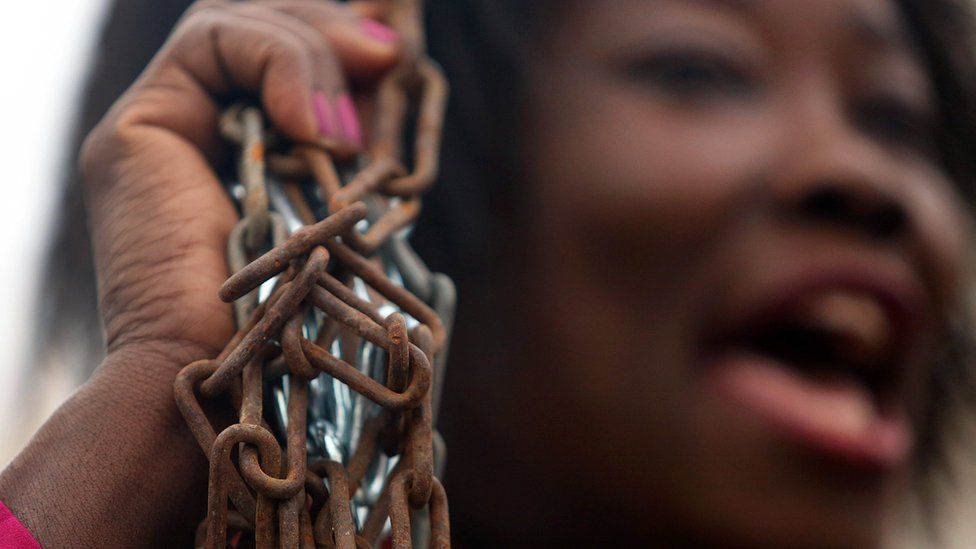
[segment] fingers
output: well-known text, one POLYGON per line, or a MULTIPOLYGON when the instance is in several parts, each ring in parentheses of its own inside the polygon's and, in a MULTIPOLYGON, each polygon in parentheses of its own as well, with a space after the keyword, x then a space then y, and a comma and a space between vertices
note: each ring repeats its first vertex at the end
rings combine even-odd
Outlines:
POLYGON ((352 11, 362 17, 370 18, 376 20, 381 20, 383 17, 383 7, 376 0, 354 0, 347 3, 346 6, 352 11))
MULTIPOLYGON (((174 88, 178 88, 182 109, 171 105, 145 112, 142 123, 166 127, 186 137, 203 150, 209 151, 216 145, 210 124, 201 124, 201 114, 211 123, 216 118, 220 100, 236 90, 258 94, 273 125, 289 138, 302 142, 341 141, 356 143, 362 139, 361 126, 352 103, 344 73, 358 80, 375 78, 396 64, 398 53, 396 39, 391 30, 347 7, 318 0, 271 1, 234 4, 209 4, 191 11, 184 19, 155 63, 147 70, 134 91, 143 94, 175 97, 174 88)), ((371 11, 367 3, 360 3, 358 11, 371 11)))
POLYGON ((364 21, 364 14, 376 13, 371 3, 359 2, 353 8, 326 1, 284 0, 276 2, 212 3, 194 8, 184 17, 160 53, 86 140, 81 156, 103 315, 109 344, 112 349, 133 341, 179 340, 218 349, 233 327, 230 309, 216 298, 216 290, 227 275, 224 257, 227 236, 238 217, 209 164, 221 144, 216 129, 221 109, 241 92, 259 98, 271 123, 285 136, 298 142, 358 142, 362 134, 344 73, 362 79, 396 63, 398 46, 382 29, 364 21))
POLYGON ((382 13, 379 5, 374 2, 354 2, 344 6, 329 4, 324 5, 320 0, 260 0, 256 3, 273 7, 280 12, 286 13, 312 27, 328 41, 342 65, 342 69, 353 81, 374 79, 395 66, 399 57, 399 38, 395 31, 379 21, 382 13))

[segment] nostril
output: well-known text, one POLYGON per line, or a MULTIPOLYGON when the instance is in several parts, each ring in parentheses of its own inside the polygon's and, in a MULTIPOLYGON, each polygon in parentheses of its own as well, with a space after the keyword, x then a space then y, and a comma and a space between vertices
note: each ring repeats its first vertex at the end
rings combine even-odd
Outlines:
POLYGON ((907 227, 908 223, 908 218, 907 214, 903 208, 893 204, 879 209, 865 219, 866 230, 874 237, 880 240, 888 240, 896 237, 903 233, 907 227))
POLYGON ((835 187, 820 187, 807 195, 801 202, 799 210, 801 215, 811 220, 842 222, 849 221, 851 216, 851 206, 849 198, 843 191, 835 187))
POLYGON ((908 215, 902 205, 886 196, 858 192, 854 189, 838 185, 823 185, 809 191, 797 205, 798 214, 809 222, 824 223, 859 232, 868 237, 880 240, 889 240, 899 237, 907 228, 909 221, 908 215))

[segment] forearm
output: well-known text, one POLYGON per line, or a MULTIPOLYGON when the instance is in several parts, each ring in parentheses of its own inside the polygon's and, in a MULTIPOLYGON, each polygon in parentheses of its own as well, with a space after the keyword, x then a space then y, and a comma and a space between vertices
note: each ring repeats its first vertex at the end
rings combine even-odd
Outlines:
POLYGON ((206 353, 202 350, 190 349, 168 350, 146 348, 114 352, 90 381, 62 405, 0 477, 0 498, 30 530, 44 547, 140 547, 185 545, 191 538, 193 526, 205 508, 207 461, 185 426, 172 398, 172 382, 181 365, 206 353))

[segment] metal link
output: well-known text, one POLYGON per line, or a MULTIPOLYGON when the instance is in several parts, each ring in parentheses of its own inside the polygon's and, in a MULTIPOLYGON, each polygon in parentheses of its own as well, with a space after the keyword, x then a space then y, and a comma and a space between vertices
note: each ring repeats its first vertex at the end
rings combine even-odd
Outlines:
POLYGON ((314 250, 302 270, 293 281, 286 283, 281 298, 266 310, 263 317, 247 334, 230 354, 225 358, 215 373, 201 384, 200 390, 205 396, 214 397, 222 393, 227 389, 231 379, 239 374, 246 363, 252 359, 262 345, 268 342, 274 333, 278 332, 284 323, 305 298, 313 287, 319 271, 324 270, 328 260, 328 253, 320 247, 314 250))
POLYGON ((265 281, 285 270, 292 260, 310 253, 313 248, 320 245, 324 240, 347 230, 355 223, 364 218, 366 214, 366 206, 361 203, 354 203, 344 208, 328 218, 312 226, 306 227, 297 231, 280 246, 270 251, 248 265, 235 272, 222 286, 218 294, 221 299, 228 302, 239 299, 265 281))
POLYGON ((221 118, 220 129, 225 138, 239 144, 241 148, 239 159, 238 173, 245 190, 245 196, 242 207, 244 215, 242 221, 244 241, 246 250, 255 252, 268 243, 271 223, 265 177, 265 135, 263 117, 259 109, 250 106, 236 105, 227 110, 221 118))
POLYGON ((231 276, 219 290, 220 299, 234 303, 238 330, 217 358, 188 364, 178 375, 173 389, 178 407, 210 464, 207 517, 197 530, 196 547, 228 547, 228 527, 235 547, 244 535, 258 548, 366 548, 380 543, 388 523, 395 549, 420 544, 438 548, 450 546, 447 497, 436 475, 443 469, 445 449, 434 427, 455 300, 454 286, 446 276, 431 273, 407 244, 404 234, 422 210, 420 196, 436 178, 448 86, 438 66, 425 55, 421 0, 381 0, 386 19, 398 32, 403 53, 400 65, 382 80, 375 100, 372 137, 363 155, 336 145, 286 144, 265 127, 262 111, 252 106, 231 106, 220 119, 220 134, 239 147, 237 185, 244 187, 240 203, 242 218, 229 236, 227 252, 231 276), (335 399, 335 415, 350 407, 350 418, 335 416, 325 427, 350 433, 347 453, 320 450, 330 439, 321 437, 323 407, 335 399), (199 400, 230 396, 239 420, 218 434, 199 400), (408 116, 417 121, 413 136, 405 136, 408 116), (405 143, 413 142, 413 158, 404 159, 405 143))
POLYGON ((363 373, 350 364, 330 354, 305 338, 302 342, 302 348, 307 358, 315 367, 332 376, 375 403, 391 411, 401 411, 418 406, 430 389, 431 377, 431 369, 426 357, 412 345, 410 350, 411 368, 411 383, 403 393, 394 392, 363 373))
POLYGON ((329 481, 329 491, 328 504, 320 511, 315 523, 315 538, 331 544, 338 549, 351 549, 357 546, 355 528, 348 503, 351 497, 349 481, 346 470, 340 463, 330 460, 320 460, 310 467, 313 472, 329 481))
MULTIPOLYGON (((210 485, 208 497, 208 521, 207 549, 213 549, 225 546, 227 514, 227 479, 231 476, 226 472, 233 467, 230 458, 231 449, 241 443, 250 443, 259 447, 264 469, 274 470, 280 467, 280 450, 273 435, 262 427, 254 425, 236 424, 227 428, 216 438, 209 456, 210 462, 210 485)), ((265 496, 259 493, 255 524, 258 531, 269 526, 270 520, 269 514, 273 516, 273 508, 265 496)))
MULTIPOLYGON (((245 235, 254 219, 245 217, 239 221, 229 235, 227 248, 228 264, 231 272, 237 272, 246 267, 249 262, 250 251, 245 242, 245 235)), ((257 305, 259 300, 258 292, 254 290, 234 301, 235 317, 238 325, 243 325, 250 316, 252 312, 257 305)), ((277 247, 281 245, 287 237, 287 227, 283 218, 279 214, 271 212, 269 216, 271 227, 271 234, 272 244, 277 247)))
MULTIPOLYGON (((407 485, 416 481, 413 471, 402 471, 390 481, 389 498, 389 515, 392 526, 392 544, 394 549, 406 549, 412 547, 411 539, 410 510, 411 505, 407 496, 407 485)), ((430 548, 445 548, 450 547, 450 537, 448 515, 448 504, 445 490, 440 482, 436 478, 432 478, 433 482, 429 502, 430 509, 431 519, 431 533, 430 548)))
POLYGON ((433 61, 426 59, 419 66, 418 74, 422 82, 422 95, 419 107, 419 118, 415 143, 414 171, 411 175, 390 181, 383 189, 384 192, 391 195, 408 197, 424 192, 436 179, 443 128, 444 116, 449 88, 441 70, 433 61))
MULTIPOLYGON (((409 500, 412 507, 421 508, 430 500, 434 477, 434 469, 432 435, 432 420, 431 391, 426 391, 421 406, 411 409, 407 440, 409 465, 413 474, 409 494, 409 500)), ((417 332, 417 344, 426 357, 430 358, 433 339, 429 329, 423 325, 419 325, 417 332)))

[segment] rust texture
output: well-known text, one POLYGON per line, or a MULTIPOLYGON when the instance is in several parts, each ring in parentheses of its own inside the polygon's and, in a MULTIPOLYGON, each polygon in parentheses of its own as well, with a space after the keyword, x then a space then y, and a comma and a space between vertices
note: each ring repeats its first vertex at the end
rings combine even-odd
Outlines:
MULTIPOLYGON (((434 464, 444 456, 443 443, 434 427, 435 385, 442 373, 449 326, 422 297, 389 278, 374 255, 393 238, 420 215, 422 193, 435 181, 448 86, 440 70, 425 54, 420 0, 385 0, 386 20, 398 31, 405 52, 400 65, 381 83, 374 107, 375 119, 366 149, 351 154, 347 145, 291 144, 282 151, 279 139, 273 148, 259 108, 231 107, 221 120, 221 134, 239 146, 238 180, 243 187, 242 218, 228 240, 228 262, 232 275, 219 290, 220 299, 234 303, 239 330, 215 359, 192 362, 178 374, 174 394, 181 413, 210 464, 207 514, 197 530, 196 546, 211 548, 236 547, 244 534, 258 547, 331 548, 350 549, 378 546, 388 529, 393 548, 411 547, 420 538, 437 548, 450 547, 447 499, 434 464), (326 458, 309 461, 307 431, 310 382, 324 372, 381 407, 383 412, 365 422, 348 464, 326 458), (364 523, 358 528, 350 506, 374 458, 380 454, 398 457, 364 523), (387 353, 385 382, 364 374, 354 357, 333 355, 328 344, 335 339, 370 342, 387 353), (275 431, 265 409, 267 381, 287 376, 287 417, 282 432, 275 431), (304 226, 288 235, 283 219, 271 209, 266 185, 270 175, 278 179, 304 226), (203 401, 230 402, 235 408, 236 422, 222 429, 206 415, 203 401), (296 181, 307 180, 326 210, 318 220, 296 181), (325 317, 316 338, 306 338, 302 324, 314 312, 325 317), (416 120, 409 159, 404 146, 408 118, 416 120), (351 285, 354 278, 365 284, 372 299, 364 299, 351 285), (396 305, 403 313, 382 314, 378 302, 396 305), (349 165, 362 168, 346 178, 349 165), (416 321, 410 329, 406 315, 416 321), (258 292, 268 293, 259 303, 258 292)), ((439 279, 421 266, 403 277, 435 289, 439 279)))

